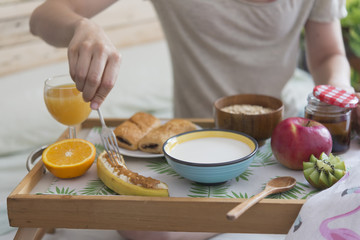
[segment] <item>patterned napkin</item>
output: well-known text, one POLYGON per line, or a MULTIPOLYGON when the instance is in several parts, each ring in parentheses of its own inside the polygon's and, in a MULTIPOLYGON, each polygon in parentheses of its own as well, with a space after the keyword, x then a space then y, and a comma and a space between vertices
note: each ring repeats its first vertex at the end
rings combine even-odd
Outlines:
POLYGON ((286 238, 287 240, 296 239, 302 240, 305 239, 316 239, 339 240, 343 239, 354 240, 360 240, 360 161, 349 170, 345 176, 338 181, 335 185, 309 198, 302 208, 296 220, 292 226, 286 238))
MULTIPOLYGON (((125 157, 126 164, 129 169, 142 175, 154 178, 166 183, 169 187, 170 196, 177 197, 204 197, 227 198, 248 198, 262 191, 269 180, 278 176, 292 176, 297 179, 297 183, 294 188, 286 192, 268 196, 268 198, 285 199, 305 199, 313 195, 318 192, 307 183, 301 171, 293 171, 284 167, 277 162, 272 153, 269 140, 260 149, 256 154, 253 161, 248 169, 243 173, 237 177, 223 184, 212 186, 208 186, 193 182, 183 178, 174 171, 166 161, 164 157, 151 158, 125 157)), ((74 179, 61 179, 47 176, 52 179, 49 187, 44 192, 37 192, 37 194, 60 194, 83 195, 111 195, 116 194, 104 185, 97 176, 96 169, 96 164, 94 164, 85 175, 74 179)), ((99 133, 99 128, 92 128, 86 139, 93 143, 97 149, 97 154, 103 151, 99 133)))

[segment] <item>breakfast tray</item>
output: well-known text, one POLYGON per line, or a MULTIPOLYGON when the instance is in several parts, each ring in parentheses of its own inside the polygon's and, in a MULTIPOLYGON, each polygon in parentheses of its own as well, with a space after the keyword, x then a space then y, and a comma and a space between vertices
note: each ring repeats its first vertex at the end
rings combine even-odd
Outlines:
MULTIPOLYGON (((87 229, 113 229, 132 230, 205 232, 286 234, 297 216, 306 199, 264 199, 244 213, 241 217, 234 221, 227 220, 226 213, 234 207, 245 200, 244 198, 188 197, 154 197, 107 195, 68 195, 46 194, 37 194, 33 191, 46 175, 42 161, 38 161, 31 170, 9 196, 7 200, 8 212, 10 226, 19 227, 16 238, 20 239, 40 236, 45 229, 62 228, 87 229)), ((88 119, 77 129, 81 132, 101 125, 99 119, 88 119)), ((202 128, 214 128, 213 119, 188 119, 202 128)), ((108 126, 116 126, 126 119, 105 119, 108 126)), ((58 139, 65 139, 65 133, 58 139)))

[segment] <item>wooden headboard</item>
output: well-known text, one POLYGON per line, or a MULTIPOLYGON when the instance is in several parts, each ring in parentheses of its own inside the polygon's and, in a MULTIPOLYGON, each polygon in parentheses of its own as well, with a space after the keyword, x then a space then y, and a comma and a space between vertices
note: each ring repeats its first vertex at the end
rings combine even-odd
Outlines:
MULTIPOLYGON (((57 48, 50 46, 37 37, 30 34, 29 29, 29 18, 33 10, 44 1, 42 0, 0 0, 0 76, 40 66, 47 64, 66 60, 67 53, 65 48, 57 48)), ((120 49, 124 47, 163 39, 163 34, 160 25, 153 7, 149 1, 139 0, 121 0, 93 18, 97 23, 103 27, 115 45, 120 49)))

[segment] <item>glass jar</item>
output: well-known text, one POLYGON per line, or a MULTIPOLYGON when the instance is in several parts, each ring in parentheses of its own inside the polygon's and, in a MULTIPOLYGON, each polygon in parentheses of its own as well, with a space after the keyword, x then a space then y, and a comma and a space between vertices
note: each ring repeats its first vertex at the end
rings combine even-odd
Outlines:
POLYGON ((309 119, 314 120, 321 123, 328 128, 331 134, 333 143, 332 152, 337 154, 346 152, 349 148, 350 144, 351 132, 351 113, 352 109, 337 106, 328 104, 321 101, 312 94, 308 94, 308 103, 305 109, 305 118, 309 119))

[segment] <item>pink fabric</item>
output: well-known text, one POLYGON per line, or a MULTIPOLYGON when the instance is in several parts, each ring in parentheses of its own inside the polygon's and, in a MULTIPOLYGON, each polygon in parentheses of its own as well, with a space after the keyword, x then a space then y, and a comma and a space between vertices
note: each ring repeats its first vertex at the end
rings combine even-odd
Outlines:
POLYGON ((330 188, 322 191, 310 198, 303 206, 296 220, 288 233, 286 239, 315 239, 338 240, 360 240, 360 162, 351 168, 343 178, 330 188))

